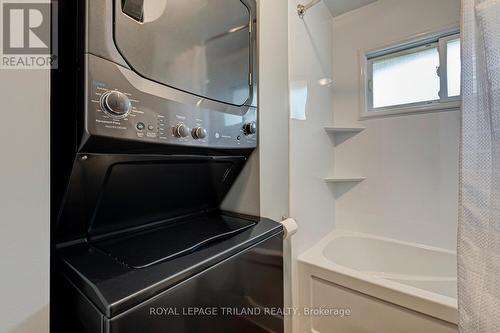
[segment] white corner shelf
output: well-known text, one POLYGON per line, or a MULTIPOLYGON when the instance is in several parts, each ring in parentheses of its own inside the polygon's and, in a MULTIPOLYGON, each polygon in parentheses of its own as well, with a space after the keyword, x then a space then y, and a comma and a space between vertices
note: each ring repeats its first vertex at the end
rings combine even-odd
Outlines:
POLYGON ((360 132, 364 130, 366 128, 362 127, 339 127, 329 126, 325 126, 324 128, 326 132, 334 134, 346 133, 347 134, 355 134, 360 132))
POLYGON ((354 176, 356 177, 335 177, 325 178, 325 182, 330 183, 342 183, 357 182, 361 182, 367 178, 365 177, 358 177, 354 176))

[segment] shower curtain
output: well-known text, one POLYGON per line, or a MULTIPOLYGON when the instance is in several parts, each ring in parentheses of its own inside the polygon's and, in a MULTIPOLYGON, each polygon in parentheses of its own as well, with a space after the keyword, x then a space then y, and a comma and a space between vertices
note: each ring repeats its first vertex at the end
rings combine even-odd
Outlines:
POLYGON ((500 0, 462 0, 462 96, 463 100, 462 117, 460 184, 460 213, 458 247, 458 286, 459 328, 461 333, 491 333, 500 332, 500 0))

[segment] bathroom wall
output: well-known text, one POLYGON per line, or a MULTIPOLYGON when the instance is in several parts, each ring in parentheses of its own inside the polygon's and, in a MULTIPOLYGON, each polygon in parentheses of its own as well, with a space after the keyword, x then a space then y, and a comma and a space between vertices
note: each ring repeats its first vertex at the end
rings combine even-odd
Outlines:
POLYGON ((280 221, 283 216, 289 216, 289 144, 288 103, 288 33, 287 0, 260 0, 259 5, 259 88, 259 132, 260 215, 280 221))
POLYGON ((332 85, 322 85, 318 82, 323 79, 332 79, 332 18, 326 5, 322 2, 308 10, 303 19, 298 18, 296 7, 300 1, 294 0, 289 0, 289 59, 291 105, 290 138, 290 213, 298 222, 301 231, 294 237, 294 250, 300 253, 322 237, 334 227, 334 199, 330 187, 323 180, 331 173, 333 166, 333 146, 328 136, 323 127, 332 123, 332 85), (301 102, 301 98, 307 93, 305 107, 301 102))
POLYGON ((0 274, 0 332, 13 333, 48 333, 49 272, 49 70, 12 70, 0 69, 0 98, 2 102, 1 113, 4 127, 0 132, 0 145, 2 168, 0 175, 0 207, 1 215, 0 250, 1 265, 0 274))
MULTIPOLYGON (((299 230, 292 240, 293 295, 298 296, 296 268, 296 257, 334 228, 334 197, 330 187, 323 180, 333 171, 333 159, 334 147, 323 127, 333 122, 332 107, 332 85, 320 85, 320 80, 324 83, 332 77, 332 18, 325 4, 321 2, 307 11, 303 19, 298 17, 296 8, 299 0, 288 0, 289 26, 289 55, 290 101, 291 118, 290 123, 290 215, 298 222, 299 230)), ((298 316, 294 320, 294 332, 298 329, 298 316)), ((298 299, 294 296, 293 302, 296 307, 298 299)))
POLYGON ((451 111, 387 117, 359 121, 359 84, 360 72, 358 51, 374 49, 404 40, 417 34, 459 24, 460 0, 379 0, 372 4, 335 18, 333 24, 333 109, 335 126, 365 126, 366 130, 350 138, 341 138, 336 142, 334 171, 337 176, 366 176, 366 180, 358 184, 331 185, 335 190, 335 223, 337 228, 367 232, 451 249, 455 249, 456 239, 458 176, 459 111, 451 111))

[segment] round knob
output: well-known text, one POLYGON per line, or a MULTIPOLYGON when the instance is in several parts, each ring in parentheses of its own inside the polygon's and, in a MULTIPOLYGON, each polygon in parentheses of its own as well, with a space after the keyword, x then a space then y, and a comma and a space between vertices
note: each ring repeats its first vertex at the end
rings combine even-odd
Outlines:
POLYGON ((250 123, 246 123, 243 128, 245 133, 245 135, 250 135, 255 134, 257 130, 257 126, 255 122, 248 122, 250 123))
POLYGON ((190 128, 183 124, 178 124, 173 128, 173 132, 176 137, 180 138, 184 138, 188 136, 190 132, 190 128))
POLYGON ((204 139, 207 135, 207 131, 202 127, 194 127, 191 133, 193 138, 196 139, 204 139))
POLYGON ((127 116, 130 112, 132 108, 130 99, 124 94, 118 91, 107 91, 101 98, 101 106, 103 111, 107 114, 113 117, 118 118, 123 118, 127 116))

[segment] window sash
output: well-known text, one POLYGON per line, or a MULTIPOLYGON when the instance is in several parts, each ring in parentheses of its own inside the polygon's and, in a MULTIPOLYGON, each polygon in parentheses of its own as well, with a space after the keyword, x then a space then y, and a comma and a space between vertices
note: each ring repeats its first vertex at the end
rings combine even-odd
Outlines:
POLYGON ((460 99, 461 96, 451 96, 453 97, 448 96, 448 73, 447 62, 448 42, 460 38, 460 34, 454 34, 443 37, 438 40, 438 48, 440 56, 440 65, 439 69, 440 77, 440 94, 441 100, 447 101, 460 99))
POLYGON ((460 37, 457 28, 446 33, 436 34, 384 49, 364 54, 365 64, 364 74, 366 76, 364 84, 365 108, 361 113, 361 117, 367 117, 402 113, 421 112, 426 112, 436 110, 456 109, 460 107, 461 96, 448 97, 447 60, 447 43, 460 37), (393 58, 418 52, 437 45, 439 56, 439 66, 437 70, 440 81, 439 99, 405 104, 401 104, 383 107, 373 108, 373 65, 375 61, 393 58))

